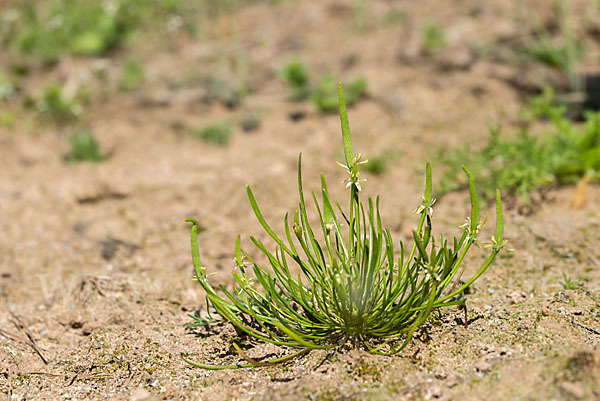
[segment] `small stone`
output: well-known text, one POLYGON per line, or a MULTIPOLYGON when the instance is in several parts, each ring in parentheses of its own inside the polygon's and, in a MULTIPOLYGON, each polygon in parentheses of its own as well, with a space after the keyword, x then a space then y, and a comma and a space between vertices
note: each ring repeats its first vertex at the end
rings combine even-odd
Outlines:
POLYGON ((584 390, 581 383, 573 382, 563 382, 558 386, 568 399, 581 399, 585 396, 584 390))
POLYGON ((452 388, 458 385, 462 380, 461 376, 458 374, 453 372, 453 373, 450 374, 445 382, 445 383, 448 388, 452 388))
POLYGON ((490 363, 489 362, 485 360, 480 360, 475 366, 476 371, 480 373, 485 373, 483 374, 490 372, 492 367, 490 363))
POLYGON ((149 400, 151 397, 151 393, 147 390, 141 387, 138 388, 132 392, 130 400, 133 401, 142 401, 149 400))
POLYGON ((441 386, 435 385, 431 388, 431 396, 436 399, 441 397, 443 393, 441 386))
POLYGON ((434 376, 436 378, 441 380, 446 379, 448 375, 447 374, 446 370, 442 367, 441 366, 437 366, 433 368, 431 372, 434 376))

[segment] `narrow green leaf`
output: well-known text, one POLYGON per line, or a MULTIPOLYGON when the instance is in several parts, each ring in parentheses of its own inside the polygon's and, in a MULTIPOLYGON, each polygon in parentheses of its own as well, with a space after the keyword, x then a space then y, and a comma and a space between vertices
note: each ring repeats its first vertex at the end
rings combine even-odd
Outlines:
POLYGON ((199 280, 205 277, 206 270, 202 265, 199 253, 199 248, 197 236, 198 228, 198 220, 191 218, 184 220, 193 224, 191 231, 191 247, 192 259, 195 271, 196 276, 199 280))
POLYGON ((431 166, 429 162, 426 165, 426 183, 424 197, 423 202, 424 200, 424 205, 425 207, 429 207, 431 206, 432 196, 432 179, 431 166))
POLYGON ((347 112, 341 83, 338 83, 339 97, 339 107, 344 147, 344 152, 346 163, 348 167, 351 171, 355 171, 356 167, 354 164, 354 160, 355 158, 352 145, 351 136, 347 112))
POLYGON ((478 227, 480 218, 480 210, 479 203, 474 183, 473 175, 464 164, 462 167, 468 177, 469 182, 469 186, 471 205, 471 212, 470 231, 473 233, 477 232, 478 227))
POLYGON ((496 243, 501 246, 504 240, 504 229, 503 214, 500 191, 497 188, 496 193, 496 228, 495 237, 496 243))
POLYGON ((238 236, 236 240, 235 251, 235 262, 237 266, 241 266, 243 263, 243 257, 242 255, 240 243, 241 239, 239 235, 238 236))
POLYGON ((334 217, 333 213, 333 209, 331 204, 328 199, 328 194, 327 186, 324 174, 321 174, 322 193, 323 199, 323 208, 324 220, 325 224, 329 225, 333 224, 334 217))

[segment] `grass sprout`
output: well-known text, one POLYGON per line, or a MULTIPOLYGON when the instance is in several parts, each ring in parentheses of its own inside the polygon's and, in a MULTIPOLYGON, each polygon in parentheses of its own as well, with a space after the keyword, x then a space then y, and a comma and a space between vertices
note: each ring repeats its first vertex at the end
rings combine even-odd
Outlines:
POLYGON ((431 169, 427 164, 424 196, 416 211, 419 219, 410 248, 402 244, 396 249, 389 229, 383 227, 379 210, 380 199, 369 198, 365 204, 360 200, 361 184, 359 166, 365 162, 353 149, 341 83, 338 91, 345 162, 339 164, 349 173, 345 184, 349 193, 348 209, 344 211, 341 205, 331 201, 325 177, 321 176, 320 201, 314 191, 311 196, 319 218, 317 223, 309 221, 301 173, 301 155, 298 161, 298 208, 291 217, 286 213, 283 226, 284 236, 278 235, 263 216, 252 190, 246 187, 251 207, 261 225, 277 245, 270 251, 258 238, 250 237, 255 246, 267 257, 270 267, 263 266, 241 248, 239 236, 236 240, 233 277, 237 283, 233 291, 222 285, 217 288, 210 282, 207 268, 201 261, 198 242, 198 222, 191 218, 191 246, 195 277, 206 293, 207 303, 217 316, 206 319, 197 318, 196 324, 203 325, 220 318, 231 323, 254 340, 271 343, 294 350, 289 356, 263 362, 248 358, 238 345, 234 346, 245 363, 229 365, 207 365, 183 358, 194 366, 207 369, 232 369, 259 366, 270 366, 304 354, 314 349, 331 349, 350 343, 380 355, 393 355, 404 349, 435 309, 464 304, 464 298, 457 297, 484 273, 504 246, 502 209, 500 195, 497 191, 496 230, 491 242, 489 255, 472 277, 459 281, 465 269, 463 262, 469 250, 477 241, 482 222, 478 200, 471 173, 464 167, 470 183, 471 211, 461 236, 450 240, 434 235, 432 228, 433 199, 431 169))
POLYGON ((561 71, 567 78, 570 85, 570 89, 574 91, 578 90, 580 85, 578 72, 577 70, 579 62, 584 54, 583 44, 576 36, 571 22, 572 18, 570 10, 567 3, 563 1, 555 2, 554 9, 554 13, 558 22, 558 34, 556 38, 552 36, 544 26, 540 22, 535 30, 535 34, 532 39, 528 40, 523 51, 525 56, 536 61, 561 71))
MULTIPOLYGON (((328 113, 335 112, 338 107, 338 95, 337 84, 338 80, 335 74, 329 73, 322 76, 317 83, 311 94, 311 100, 318 110, 323 113, 328 113)), ((346 89, 346 104, 350 106, 354 105, 365 93, 367 86, 367 81, 363 78, 358 78, 345 85, 346 89)))
POLYGON ((401 10, 394 9, 385 14, 380 23, 385 27, 389 27, 404 23, 407 19, 407 13, 401 10))
MULTIPOLYGON (((290 99, 297 101, 310 99, 319 112, 328 113, 336 111, 338 106, 338 91, 337 87, 338 79, 334 73, 327 73, 322 75, 313 87, 310 83, 308 67, 300 61, 296 60, 292 60, 285 65, 279 72, 280 77, 290 86, 290 99)), ((344 85, 346 89, 346 94, 345 99, 348 106, 355 104, 365 93, 367 86, 367 81, 363 78, 357 78, 352 81, 344 85)))
POLYGON ((423 50, 426 54, 431 55, 437 52, 442 49, 447 45, 447 41, 446 36, 444 32, 440 26, 436 23, 428 23, 423 30, 423 50))
POLYGON ((308 70, 305 64, 298 60, 291 60, 279 71, 279 75, 283 81, 284 81, 290 86, 290 96, 292 100, 306 100, 310 95, 309 75, 308 70))
POLYGON ((208 143, 217 145, 224 146, 228 144, 231 138, 232 132, 230 124, 227 121, 222 123, 218 123, 210 124, 201 128, 196 129, 191 131, 192 136, 200 139, 208 143))
POLYGON ((374 157, 369 157, 369 162, 363 166, 364 171, 377 175, 381 175, 387 172, 389 168, 389 164, 396 159, 401 156, 402 152, 391 150, 387 150, 382 152, 378 155, 374 157))
POLYGON ((563 272, 562 277, 563 275, 562 281, 561 279, 560 283, 565 290, 574 290, 582 287, 585 280, 584 279, 580 279, 576 281, 574 280, 569 276, 565 273, 563 272))
POLYGON ((107 158, 101 152, 99 144, 91 131, 85 131, 74 135, 69 140, 71 149, 66 158, 68 162, 94 162, 92 163, 101 162, 107 158))
POLYGON ((137 89, 141 86, 145 79, 145 71, 143 65, 138 61, 134 59, 128 59, 124 64, 122 68, 120 80, 119 84, 119 88, 124 91, 133 91, 137 89))
POLYGON ((35 107, 40 116, 48 119, 58 124, 62 124, 70 122, 79 118, 83 111, 81 101, 85 96, 83 91, 71 96, 67 96, 62 84, 56 82, 47 86, 44 90, 41 96, 35 103, 35 107))

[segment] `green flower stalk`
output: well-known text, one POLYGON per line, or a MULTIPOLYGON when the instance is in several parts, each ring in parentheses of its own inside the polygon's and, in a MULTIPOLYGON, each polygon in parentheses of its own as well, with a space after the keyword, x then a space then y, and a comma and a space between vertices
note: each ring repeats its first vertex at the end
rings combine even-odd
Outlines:
MULTIPOLYGON (((268 250, 260 240, 250 237, 255 246, 267 257, 270 267, 263 266, 240 248, 240 237, 236 240, 234 278, 236 282, 235 291, 228 291, 222 284, 216 289, 208 280, 206 268, 201 261, 197 242, 198 222, 192 218, 191 240, 192 256, 196 278, 205 291, 208 305, 221 319, 229 322, 253 339, 292 349, 292 353, 286 357, 260 362, 247 357, 238 345, 234 345, 240 357, 247 362, 234 365, 207 365, 185 360, 195 366, 207 369, 232 369, 276 364, 304 354, 314 349, 326 349, 339 347, 349 342, 379 355, 393 355, 403 350, 409 343, 417 329, 424 324, 434 309, 464 304, 464 297, 457 297, 487 270, 504 245, 502 209, 499 191, 497 195, 496 233, 492 240, 491 253, 474 275, 463 283, 459 281, 464 270, 463 261, 472 245, 476 243, 481 224, 479 203, 471 173, 465 168, 470 184, 471 215, 461 237, 449 241, 440 235, 437 241, 432 232, 433 205, 431 167, 427 164, 424 196, 416 212, 420 217, 410 249, 400 242, 398 250, 394 245, 390 231, 382 225, 379 208, 379 196, 363 204, 360 199, 359 165, 366 162, 354 153, 341 84, 339 90, 340 113, 345 162, 342 166, 348 171, 349 177, 345 182, 350 191, 349 210, 345 213, 340 205, 331 202, 325 178, 321 175, 321 201, 314 192, 311 197, 319 217, 317 224, 309 222, 302 184, 300 155, 298 163, 298 183, 299 203, 291 224, 287 213, 284 218, 284 236, 278 235, 264 219, 251 189, 246 188, 250 204, 259 222, 276 244, 275 250, 268 250)), ((217 320, 211 316, 207 319, 195 318, 198 326, 217 320)))

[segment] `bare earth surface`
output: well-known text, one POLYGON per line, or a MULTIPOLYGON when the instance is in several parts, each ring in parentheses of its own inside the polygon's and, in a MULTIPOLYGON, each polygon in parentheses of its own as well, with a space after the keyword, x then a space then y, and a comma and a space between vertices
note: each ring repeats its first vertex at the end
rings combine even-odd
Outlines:
MULTIPOLYGON (((278 228, 285 212, 297 208, 296 169, 298 153, 302 151, 304 183, 309 191, 318 188, 320 171, 326 174, 335 199, 345 201, 344 171, 334 163, 343 158, 338 116, 318 114, 308 103, 292 103, 276 72, 293 56, 306 62, 314 76, 337 70, 345 80, 364 75, 369 84, 368 97, 349 110, 355 149, 368 157, 389 149, 402 152, 384 175, 366 175, 365 195, 381 195, 383 220, 396 239, 410 239, 424 182, 417 171, 440 146, 483 143, 492 120, 510 129, 526 96, 527 72, 498 56, 480 57, 473 44, 506 47, 521 34, 511 1, 370 1, 369 14, 376 21, 395 8, 407 14, 404 23, 357 28, 351 1, 303 0, 276 5, 256 4, 235 12, 232 20, 216 21, 208 40, 181 39, 153 50, 137 49, 150 78, 137 93, 115 93, 93 103, 84 120, 112 156, 100 164, 69 164, 64 161, 70 127, 40 126, 23 117, 13 129, 0 128, 0 391, 7 399, 262 400, 589 400, 600 399, 600 201, 600 187, 589 186, 583 208, 571 208, 575 187, 553 189, 526 217, 514 209, 506 211, 506 235, 513 253, 505 252, 473 286, 468 299, 470 323, 464 328, 462 311, 449 309, 437 315, 400 355, 384 358, 353 349, 313 352, 303 358, 275 367, 213 372, 192 368, 181 359, 182 352, 194 360, 215 363, 238 361, 228 342, 236 334, 230 326, 218 325, 205 329, 186 329, 187 314, 205 311, 204 295, 193 279, 186 217, 196 217, 203 226, 199 238, 202 255, 214 282, 232 286, 233 244, 240 233, 244 249, 251 250, 250 234, 265 237, 246 200, 245 185, 250 183, 267 219, 278 228), (209 101, 195 77, 226 70, 223 60, 240 57, 250 91, 242 106, 233 111, 209 101), (237 121, 250 111, 261 115, 260 129, 248 134, 237 128, 229 146, 209 145, 185 134, 186 128, 223 120, 237 121), (422 28, 430 20, 442 24, 450 45, 432 56, 421 52, 422 28), (578 290, 563 289, 563 273, 574 279, 585 278, 578 290), (305 110, 306 118, 292 122, 288 114, 305 110)), ((434 216, 438 232, 455 236, 468 212, 468 193, 447 194, 436 205, 434 216)), ((55 68, 40 75, 40 83, 75 74, 92 61, 65 59, 55 68)), ((255 358, 285 355, 286 349, 251 343, 246 353, 255 358)), ((476 249, 469 259, 467 274, 475 269, 485 253, 476 249)), ((575 1, 572 7, 577 16, 586 16, 589 2, 575 1)), ((543 16, 552 1, 527 2, 543 16)), ((600 36, 589 34, 590 46, 599 46, 600 36)), ((481 238, 489 237, 493 224, 487 225, 481 238)))

